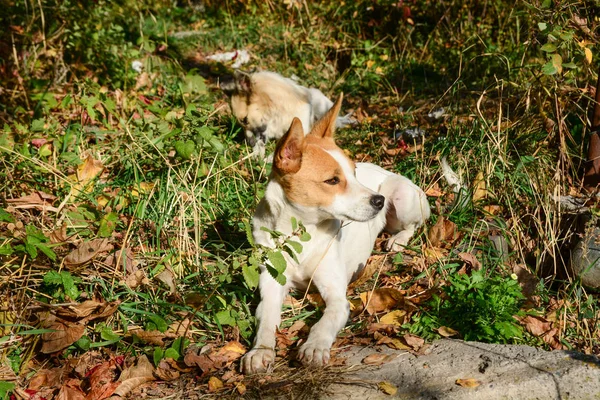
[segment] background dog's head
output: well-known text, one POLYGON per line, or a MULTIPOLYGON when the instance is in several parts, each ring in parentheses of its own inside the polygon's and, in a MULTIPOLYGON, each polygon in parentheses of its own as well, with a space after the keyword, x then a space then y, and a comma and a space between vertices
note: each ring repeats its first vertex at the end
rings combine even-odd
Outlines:
POLYGON ((233 76, 226 78, 220 82, 220 88, 230 97, 231 103, 231 107, 233 114, 245 130, 245 138, 249 145, 254 146, 258 140, 264 143, 270 138, 267 137, 268 115, 270 115, 268 99, 261 95, 259 91, 254 90, 254 85, 252 75, 238 70, 236 70, 233 76))
POLYGON ((385 203, 384 197, 362 185, 355 177, 355 165, 335 143, 333 137, 337 116, 340 110, 343 96, 341 94, 333 107, 315 125, 305 138, 302 124, 298 118, 294 119, 288 131, 278 143, 275 151, 273 168, 276 178, 281 185, 288 201, 301 211, 305 209, 307 215, 316 216, 321 220, 332 218, 355 221, 367 221, 375 217, 382 209, 385 203))

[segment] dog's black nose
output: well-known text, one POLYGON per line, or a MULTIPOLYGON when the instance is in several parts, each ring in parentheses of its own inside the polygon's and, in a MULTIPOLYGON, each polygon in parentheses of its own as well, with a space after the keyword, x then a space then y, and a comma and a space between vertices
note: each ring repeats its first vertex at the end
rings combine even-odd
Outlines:
POLYGON ((377 194, 379 195, 373 195, 370 200, 370 203, 375 209, 380 210, 384 207, 385 199, 385 197, 381 195, 377 194))

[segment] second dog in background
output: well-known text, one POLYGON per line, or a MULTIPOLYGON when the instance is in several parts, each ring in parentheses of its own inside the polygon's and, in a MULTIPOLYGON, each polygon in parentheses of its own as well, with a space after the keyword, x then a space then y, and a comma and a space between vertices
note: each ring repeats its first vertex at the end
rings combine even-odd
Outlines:
MULTIPOLYGON (((245 137, 248 144, 253 147, 253 154, 257 157, 264 158, 266 141, 279 139, 286 133, 295 117, 301 121, 305 134, 309 133, 314 123, 322 117, 333 106, 333 102, 329 99, 318 89, 301 86, 292 80, 273 72, 266 71, 249 74, 237 70, 233 77, 220 83, 221 89, 230 97, 232 113, 245 129, 245 137)), ((355 120, 349 114, 336 119, 336 128, 341 128, 354 124, 355 120)))

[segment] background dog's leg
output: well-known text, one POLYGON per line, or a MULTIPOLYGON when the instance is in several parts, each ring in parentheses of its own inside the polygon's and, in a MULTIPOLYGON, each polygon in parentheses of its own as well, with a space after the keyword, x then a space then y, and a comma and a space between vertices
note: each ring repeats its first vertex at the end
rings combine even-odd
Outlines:
POLYGON ((256 316, 258 321, 258 330, 255 339, 253 349, 246 354, 242 360, 241 367, 244 373, 254 373, 266 370, 270 368, 275 358, 275 332, 281 321, 281 315, 283 300, 289 287, 278 284, 266 270, 261 273, 259 287, 260 287, 261 299, 256 312, 256 316))
MULTIPOLYGON (((325 311, 322 317, 312 328, 306 342, 301 347, 297 357, 305 363, 311 363, 317 365, 325 365, 329 362, 330 356, 330 349, 338 333, 345 325, 348 319, 350 310, 346 295, 347 279, 344 275, 345 269, 344 265, 337 266, 331 265, 334 261, 323 260, 322 265, 318 267, 313 282, 319 291, 326 305, 325 311), (323 274, 318 275, 319 271, 323 274)), ((339 259, 334 262, 339 263, 339 259)))
POLYGON ((397 233, 388 239, 385 246, 386 251, 393 251, 397 252, 402 250, 402 248, 408 244, 408 242, 413 235, 416 229, 416 224, 411 224, 405 229, 397 233))

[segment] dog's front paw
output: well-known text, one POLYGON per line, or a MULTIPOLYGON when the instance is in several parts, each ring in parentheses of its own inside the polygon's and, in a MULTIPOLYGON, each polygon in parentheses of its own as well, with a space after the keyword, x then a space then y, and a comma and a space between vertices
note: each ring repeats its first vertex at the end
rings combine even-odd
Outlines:
POLYGON ((241 360, 241 369, 243 373, 247 374, 251 374, 270 370, 275 359, 275 350, 268 348, 254 348, 247 353, 241 360))
POLYGON ((403 241, 399 241, 393 237, 390 237, 385 243, 385 250, 389 252, 399 252, 403 250, 407 243, 407 242, 403 241))
POLYGON ((330 346, 326 343, 321 343, 317 340, 312 341, 310 339, 299 348, 298 358, 304 365, 324 366, 328 364, 330 359, 330 346))

